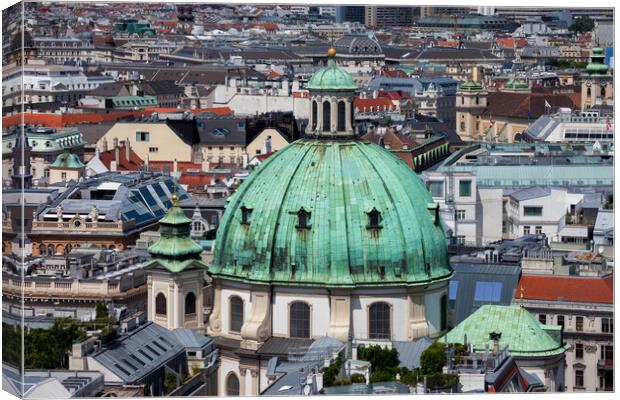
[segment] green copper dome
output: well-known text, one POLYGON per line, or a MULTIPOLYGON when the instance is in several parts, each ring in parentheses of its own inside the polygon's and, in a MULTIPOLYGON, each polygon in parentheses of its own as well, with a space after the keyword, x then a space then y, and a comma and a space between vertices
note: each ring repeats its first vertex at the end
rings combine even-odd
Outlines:
POLYGON ((179 272, 185 269, 193 263, 201 260, 202 247, 192 240, 190 235, 191 227, 191 220, 186 217, 182 209, 177 204, 176 193, 173 197, 173 205, 166 214, 159 222, 160 226, 160 239, 154 244, 147 249, 152 258, 145 266, 145 269, 157 263, 171 272, 179 272))
POLYGON ((301 139, 280 150, 257 168, 230 199, 218 230, 214 250, 214 258, 209 270, 212 276, 254 283, 337 287, 413 285, 449 278, 453 273, 449 265, 445 235, 431 197, 423 183, 404 162, 379 146, 366 141, 350 140, 301 139))
POLYGON ((72 153, 68 151, 65 151, 57 156, 56 160, 49 166, 54 168, 73 169, 78 169, 86 167, 81 161, 77 155, 72 153))
POLYGON ((481 352, 487 348, 493 349, 493 341, 490 336, 491 333, 501 334, 499 341, 501 349, 508 344, 510 353, 515 356, 532 357, 550 356, 564 353, 569 346, 562 341, 561 334, 561 327, 557 325, 543 325, 529 312, 525 308, 513 306, 483 305, 443 337, 437 342, 458 343, 464 344, 466 334, 467 343, 473 344, 476 351, 481 352))
POLYGON ((313 90, 356 90, 358 87, 353 80, 350 74, 341 68, 337 67, 333 59, 330 59, 327 67, 322 68, 313 75, 308 84, 308 89, 313 90))

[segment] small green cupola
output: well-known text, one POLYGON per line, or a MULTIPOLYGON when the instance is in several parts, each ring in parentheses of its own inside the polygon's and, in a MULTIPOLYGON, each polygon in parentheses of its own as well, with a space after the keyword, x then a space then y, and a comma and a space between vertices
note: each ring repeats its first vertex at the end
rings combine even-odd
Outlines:
POLYGON ((520 79, 510 79, 504 86, 504 91, 523 92, 527 92, 530 90, 529 85, 528 83, 520 79))
POLYGON ((80 169, 86 167, 81 161, 77 155, 66 149, 63 153, 59 154, 55 160, 49 167, 55 168, 70 169, 80 169))
POLYGON ((590 59, 590 63, 586 67, 588 74, 593 75, 607 75, 608 70, 609 66, 605 64, 605 56, 604 52, 602 48, 593 48, 590 59))
POLYGON ((190 233, 191 229, 191 220, 185 215, 183 211, 178 205, 178 196, 175 192, 172 196, 173 205, 159 222, 160 226, 160 239, 147 249, 152 258, 145 266, 146 269, 155 265, 160 265, 171 272, 178 273, 198 262, 200 267, 205 267, 201 260, 202 247, 191 239, 190 233))

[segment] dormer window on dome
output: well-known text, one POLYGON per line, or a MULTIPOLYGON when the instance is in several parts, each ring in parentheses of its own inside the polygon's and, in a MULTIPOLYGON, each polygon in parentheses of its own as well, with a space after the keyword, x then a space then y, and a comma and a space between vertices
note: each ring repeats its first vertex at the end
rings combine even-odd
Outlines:
POLYGON ((245 225, 249 225, 251 220, 252 209, 247 207, 245 205, 240 208, 241 212, 241 224, 245 225))
POLYGON ((381 229, 382 227, 381 222, 382 218, 381 216, 381 212, 379 211, 374 207, 371 211, 367 212, 368 218, 368 222, 367 229, 381 229))
POLYGON ((306 210, 302 207, 299 211, 296 212, 297 216, 297 223, 295 227, 298 229, 310 229, 311 227, 310 222, 311 212, 310 212, 306 210))

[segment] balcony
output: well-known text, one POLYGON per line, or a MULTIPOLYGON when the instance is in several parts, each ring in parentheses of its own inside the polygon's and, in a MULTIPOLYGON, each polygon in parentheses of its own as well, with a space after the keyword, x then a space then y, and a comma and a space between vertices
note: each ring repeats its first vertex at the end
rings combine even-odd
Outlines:
POLYGON ((597 363, 597 367, 600 369, 609 370, 613 370, 614 366, 613 359, 599 359, 597 363))
POLYGON ((125 298, 142 292, 146 292, 147 288, 145 282, 135 281, 125 281, 122 285, 119 281, 99 280, 57 279, 38 279, 27 278, 23 280, 19 277, 11 278, 7 276, 3 276, 2 288, 3 294, 10 294, 14 296, 29 298, 47 298, 51 297, 55 298, 106 299, 125 298))
POLYGON ((113 233, 123 233, 135 228, 135 222, 132 220, 128 221, 110 222, 84 222, 78 226, 71 222, 67 221, 44 221, 34 220, 32 226, 33 233, 40 231, 57 231, 70 233, 70 231, 78 232, 85 231, 92 231, 104 233, 106 232, 113 233))

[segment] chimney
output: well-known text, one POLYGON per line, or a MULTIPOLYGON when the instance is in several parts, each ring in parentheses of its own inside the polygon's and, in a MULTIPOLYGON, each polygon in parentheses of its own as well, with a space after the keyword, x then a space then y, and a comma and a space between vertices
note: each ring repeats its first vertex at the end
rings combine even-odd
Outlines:
POLYGON ((117 165, 119 164, 120 160, 120 149, 117 145, 115 148, 115 161, 117 165))
POLYGON ((149 161, 149 156, 147 155, 144 163, 145 168, 145 172, 146 170, 148 173, 149 161))
POLYGON ((177 160, 175 157, 173 164, 173 172, 176 174, 178 171, 178 165, 177 160))
POLYGON ((263 154, 267 154, 271 152, 271 136, 268 136, 266 140, 264 140, 263 145, 263 154))
POLYGON ((125 148, 126 154, 125 154, 127 162, 128 161, 130 160, 130 151, 131 151, 130 147, 130 143, 128 138, 127 137, 125 144, 125 148))
POLYGON ((111 163, 110 168, 110 170, 114 172, 117 171, 117 162, 113 160, 111 163))
POLYGON ((501 333, 493 332, 492 331, 489 335, 490 338, 493 342, 493 354, 498 354, 499 352, 499 341, 501 337, 501 333))

